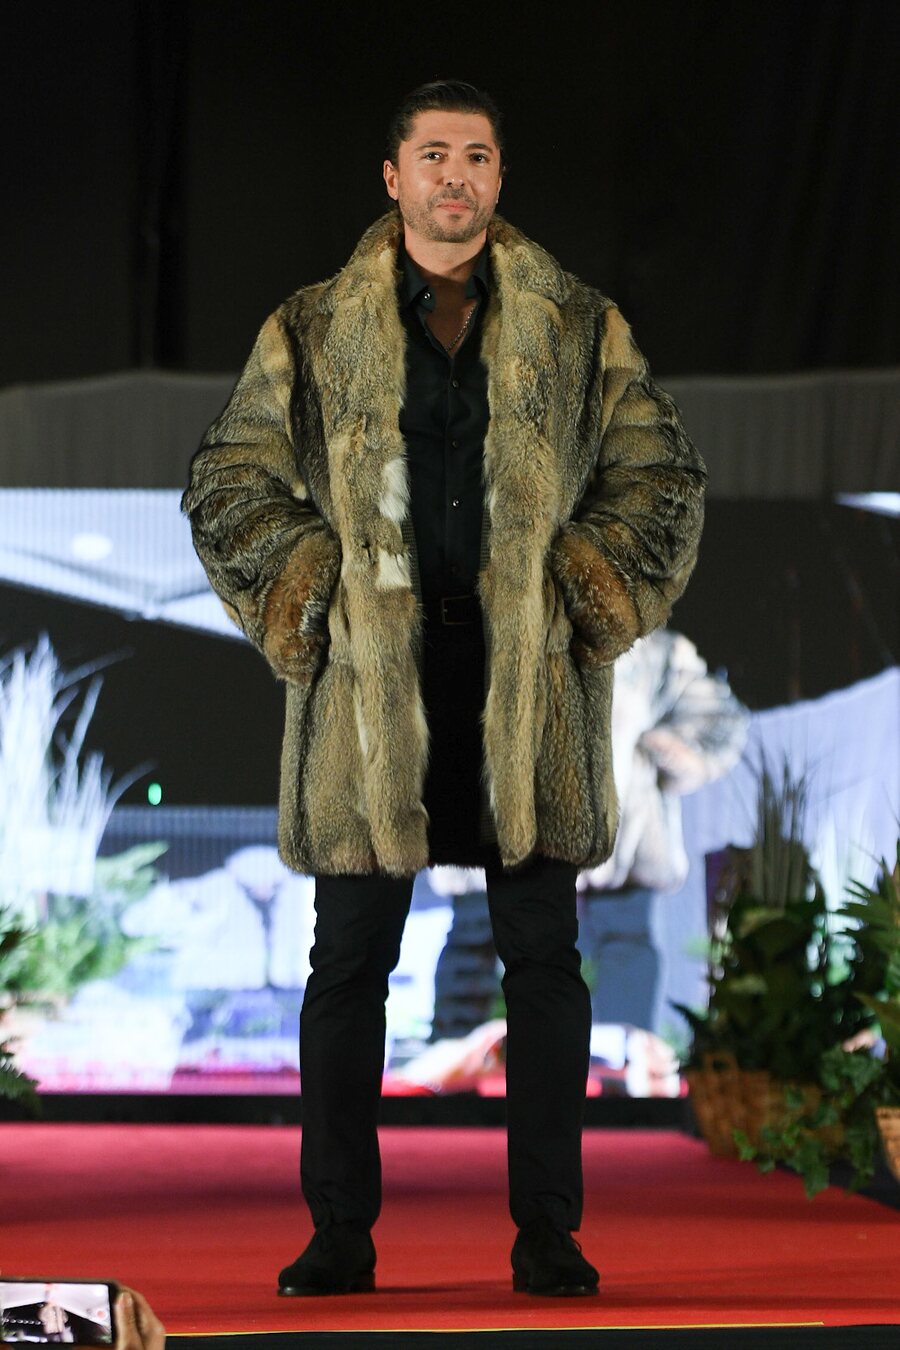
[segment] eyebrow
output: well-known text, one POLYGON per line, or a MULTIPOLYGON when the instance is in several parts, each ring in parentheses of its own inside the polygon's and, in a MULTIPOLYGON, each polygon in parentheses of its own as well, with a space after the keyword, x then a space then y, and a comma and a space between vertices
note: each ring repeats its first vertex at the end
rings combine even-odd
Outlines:
MULTIPOLYGON (((429 140, 416 147, 417 149, 436 148, 451 148, 448 142, 437 140, 429 140)), ((466 149, 478 149, 493 153, 496 148, 488 144, 477 142, 470 142, 466 144, 466 149)))

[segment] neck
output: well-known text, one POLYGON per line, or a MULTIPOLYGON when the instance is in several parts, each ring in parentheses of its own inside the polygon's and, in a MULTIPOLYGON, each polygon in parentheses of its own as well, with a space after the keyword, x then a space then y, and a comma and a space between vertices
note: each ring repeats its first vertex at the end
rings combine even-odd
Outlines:
POLYGON ((441 281, 463 285, 472 274, 477 259, 486 241, 486 230, 475 238, 460 244, 432 241, 410 231, 407 225, 404 230, 404 242, 407 253, 426 280, 440 285, 441 281))

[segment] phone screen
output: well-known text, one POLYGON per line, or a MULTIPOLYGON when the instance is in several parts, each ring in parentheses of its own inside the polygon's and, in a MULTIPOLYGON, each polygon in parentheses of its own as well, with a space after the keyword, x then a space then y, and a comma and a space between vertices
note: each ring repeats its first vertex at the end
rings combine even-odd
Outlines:
POLYGON ((112 1307, 116 1290, 113 1284, 82 1281, 13 1280, 0 1278, 0 1334, 4 1343, 62 1344, 110 1346, 114 1339, 112 1307))

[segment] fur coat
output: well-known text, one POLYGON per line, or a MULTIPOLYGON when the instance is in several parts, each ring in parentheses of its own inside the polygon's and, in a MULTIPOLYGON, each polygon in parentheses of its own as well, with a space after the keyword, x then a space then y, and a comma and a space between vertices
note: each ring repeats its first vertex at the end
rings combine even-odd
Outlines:
MULTIPOLYGON (((281 764, 279 846, 284 862, 301 872, 409 875, 435 862, 464 864, 475 859, 431 857, 423 788, 429 753, 429 731, 421 694, 422 613, 405 448, 397 420, 404 396, 405 336, 397 306, 399 214, 393 210, 367 230, 347 265, 331 280, 297 291, 265 323, 228 403, 194 457, 184 502, 199 557, 228 611, 286 685, 286 721, 281 764)), ((484 445, 483 567, 477 580, 487 649, 482 770, 503 867, 514 868, 535 851, 589 868, 609 857, 618 813, 609 744, 613 661, 639 637, 663 623, 695 564, 706 472, 670 398, 655 385, 616 305, 563 270, 545 251, 497 216, 488 228, 493 284, 481 335, 491 417, 484 445)))

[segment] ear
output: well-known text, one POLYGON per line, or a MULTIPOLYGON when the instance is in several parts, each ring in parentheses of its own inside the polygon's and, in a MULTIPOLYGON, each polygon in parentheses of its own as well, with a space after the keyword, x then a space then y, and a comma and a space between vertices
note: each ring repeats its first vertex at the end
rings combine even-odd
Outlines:
POLYGON ((393 200, 397 200, 399 196, 398 178, 399 176, 396 168, 390 160, 385 160, 383 166, 383 175, 388 194, 393 200))

